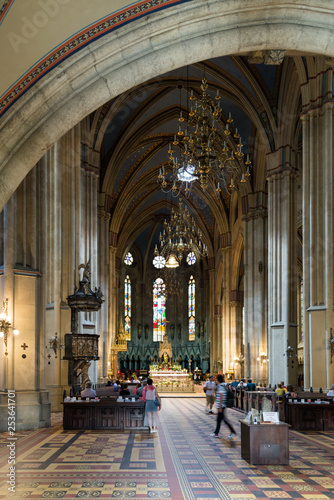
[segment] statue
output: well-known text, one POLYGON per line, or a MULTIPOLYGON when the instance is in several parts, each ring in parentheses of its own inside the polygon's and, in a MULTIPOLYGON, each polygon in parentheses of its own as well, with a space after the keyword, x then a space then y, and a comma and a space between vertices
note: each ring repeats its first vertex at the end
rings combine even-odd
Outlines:
POLYGON ((163 359, 165 364, 169 363, 168 362, 168 356, 166 352, 163 354, 163 359))
POLYGON ((174 331, 175 329, 174 324, 171 324, 170 327, 170 335, 171 339, 174 339, 174 331))
POLYGON ((204 336, 204 320, 202 320, 201 327, 201 335, 204 336))
POLYGON ((89 362, 85 362, 84 366, 83 366, 81 371, 82 375, 82 383, 84 387, 90 380, 88 374, 88 370, 91 365, 91 363, 89 362))
POLYGON ((178 328, 177 326, 178 330, 178 338, 181 339, 181 324, 178 324, 178 328))
POLYGON ((138 323, 137 327, 137 331, 138 339, 140 339, 142 334, 142 327, 141 323, 138 323))
POLYGON ((149 326, 147 325, 145 325, 145 339, 148 339, 149 330, 149 326))
POLYGON ((78 266, 78 270, 82 269, 83 268, 84 269, 83 274, 82 280, 81 281, 79 277, 79 283, 80 281, 82 282, 84 287, 85 293, 87 296, 89 293, 89 289, 91 273, 90 262, 90 258, 86 264, 81 264, 78 266))
POLYGON ((197 321, 196 326, 196 331, 197 337, 200 337, 200 323, 201 322, 197 321))

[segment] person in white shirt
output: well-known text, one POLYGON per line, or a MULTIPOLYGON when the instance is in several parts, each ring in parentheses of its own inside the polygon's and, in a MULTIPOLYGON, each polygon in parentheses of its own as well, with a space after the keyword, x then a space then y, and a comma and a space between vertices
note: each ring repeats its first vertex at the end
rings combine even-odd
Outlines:
POLYGON ((86 386, 85 390, 81 391, 81 397, 85 397, 85 398, 89 397, 91 398, 96 397, 96 391, 92 389, 91 388, 91 383, 87 383, 86 386))
POLYGON ((213 376, 211 375, 204 385, 204 391, 206 394, 206 412, 210 414, 214 414, 212 409, 213 405, 215 402, 215 396, 216 384, 213 379, 213 376))
POLYGON ((330 387, 332 388, 328 391, 327 396, 329 396, 334 397, 334 384, 330 387))

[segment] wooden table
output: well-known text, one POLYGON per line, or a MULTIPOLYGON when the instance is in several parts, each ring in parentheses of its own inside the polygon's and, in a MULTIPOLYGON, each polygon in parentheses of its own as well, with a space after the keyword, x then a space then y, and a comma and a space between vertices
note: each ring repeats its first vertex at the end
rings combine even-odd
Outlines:
POLYGON ((63 426, 64 430, 116 430, 120 431, 129 430, 148 430, 148 426, 144 426, 145 403, 139 399, 135 402, 118 402, 113 398, 101 398, 99 402, 91 401, 63 402, 63 426))
POLYGON ((241 457, 251 464, 266 465, 289 465, 289 443, 288 432, 290 425, 285 423, 273 424, 248 424, 244 420, 240 420, 241 426, 241 457))

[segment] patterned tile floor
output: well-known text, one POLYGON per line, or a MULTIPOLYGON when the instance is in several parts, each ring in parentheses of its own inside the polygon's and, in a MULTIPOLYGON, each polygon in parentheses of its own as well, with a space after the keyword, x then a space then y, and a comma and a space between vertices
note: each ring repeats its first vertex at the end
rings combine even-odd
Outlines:
POLYGON ((7 433, 0 434, 0 498, 32 499, 53 498, 109 499, 118 498, 193 500, 209 500, 231 499, 236 500, 302 498, 312 500, 334 498, 334 434, 290 432, 290 462, 288 466, 251 466, 240 457, 239 412, 228 410, 229 417, 238 431, 238 437, 231 443, 227 438, 229 431, 223 424, 220 439, 208 437, 214 428, 215 416, 204 414, 204 398, 164 398, 158 434, 138 433, 113 433, 104 431, 64 432, 61 423, 62 414, 54 414, 51 428, 33 431, 17 432, 15 444, 15 492, 8 491, 9 468, 8 459, 10 452, 7 433))

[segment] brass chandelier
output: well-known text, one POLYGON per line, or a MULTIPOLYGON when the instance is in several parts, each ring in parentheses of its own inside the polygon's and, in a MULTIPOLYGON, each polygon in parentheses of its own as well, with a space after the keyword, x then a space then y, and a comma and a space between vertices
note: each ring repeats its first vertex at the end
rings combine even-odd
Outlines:
POLYGON ((183 206, 180 198, 177 210, 172 209, 170 222, 164 221, 164 228, 162 233, 159 237, 159 243, 160 249, 156 244, 155 251, 155 256, 162 256, 165 260, 165 264, 166 268, 175 268, 179 266, 182 260, 183 256, 192 253, 199 257, 207 256, 207 248, 203 241, 203 236, 202 232, 195 223, 194 218, 190 216, 188 209, 183 206))
POLYGON ((183 117, 182 111, 180 111, 178 132, 174 136, 174 141, 169 144, 168 155, 168 166, 160 169, 158 178, 161 188, 164 192, 170 192, 177 197, 182 189, 188 198, 194 180, 199 179, 202 190, 206 190, 210 183, 218 197, 223 187, 227 194, 231 193, 240 183, 245 183, 250 174, 250 163, 248 153, 245 162, 242 141, 237 128, 233 129, 233 120, 230 112, 228 118, 224 121, 223 113, 220 104, 221 97, 218 89, 213 100, 207 92, 208 84, 204 76, 201 85, 202 94, 197 98, 191 89, 190 96, 191 106, 187 121, 183 117))

